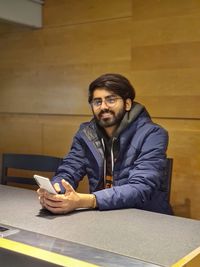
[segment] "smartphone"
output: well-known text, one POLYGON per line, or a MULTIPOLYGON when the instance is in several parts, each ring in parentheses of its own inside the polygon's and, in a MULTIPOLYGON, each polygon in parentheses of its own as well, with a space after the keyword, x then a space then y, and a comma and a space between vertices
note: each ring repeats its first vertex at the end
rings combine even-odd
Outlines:
POLYGON ((57 194, 56 190, 55 189, 48 178, 42 176, 36 175, 33 176, 37 183, 40 188, 44 189, 50 193, 53 194, 57 194))

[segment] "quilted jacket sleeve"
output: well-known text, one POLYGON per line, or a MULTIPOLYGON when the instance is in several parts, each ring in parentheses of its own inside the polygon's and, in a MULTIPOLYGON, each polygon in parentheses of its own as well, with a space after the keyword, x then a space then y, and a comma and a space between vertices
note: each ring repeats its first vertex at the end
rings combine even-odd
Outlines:
POLYGON ((61 180, 64 179, 70 183, 74 189, 76 189, 78 185, 80 180, 84 177, 86 173, 85 168, 85 153, 79 140, 78 135, 76 135, 73 140, 73 141, 70 152, 64 158, 62 163, 59 167, 55 175, 52 180, 52 183, 59 183, 61 189, 61 193, 64 193, 65 191, 61 183, 61 180))

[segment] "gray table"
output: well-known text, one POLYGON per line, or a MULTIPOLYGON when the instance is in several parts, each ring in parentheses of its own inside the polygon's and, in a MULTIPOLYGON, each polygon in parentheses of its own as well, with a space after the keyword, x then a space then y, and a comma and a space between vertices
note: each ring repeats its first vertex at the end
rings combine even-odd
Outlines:
MULTIPOLYGON (((29 190, 0 185, 0 224, 8 225, 13 227, 22 229, 27 232, 30 237, 33 237, 33 233, 44 235, 50 238, 71 242, 72 246, 77 245, 84 249, 89 247, 95 250, 105 251, 109 253, 130 259, 136 259, 149 263, 149 265, 126 265, 129 266, 151 266, 158 265, 167 267, 174 263, 195 249, 200 246, 200 221, 165 215, 134 209, 129 209, 110 211, 86 210, 82 210, 66 215, 52 215, 49 213, 44 213, 40 212, 40 206, 38 201, 36 192, 29 190)), ((20 234, 17 238, 20 240, 20 234)), ((117 265, 108 265, 111 266, 119 266, 117 265)))

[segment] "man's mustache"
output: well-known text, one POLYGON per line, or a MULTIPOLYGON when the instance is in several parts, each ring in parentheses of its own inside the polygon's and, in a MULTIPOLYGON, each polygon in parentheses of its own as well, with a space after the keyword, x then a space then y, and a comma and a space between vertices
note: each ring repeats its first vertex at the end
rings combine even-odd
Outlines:
POLYGON ((108 113, 113 115, 116 114, 112 111, 108 110, 101 110, 98 115, 99 116, 104 115, 102 114, 108 113))

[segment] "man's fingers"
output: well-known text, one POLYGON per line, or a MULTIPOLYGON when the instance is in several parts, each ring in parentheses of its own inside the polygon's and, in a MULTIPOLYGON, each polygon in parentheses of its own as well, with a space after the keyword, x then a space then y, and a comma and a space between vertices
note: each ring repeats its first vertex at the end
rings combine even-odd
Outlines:
POLYGON ((44 195, 45 191, 44 189, 40 188, 37 190, 37 193, 39 196, 44 195))
POLYGON ((43 208, 44 206, 44 197, 42 196, 37 197, 39 198, 40 203, 43 208))

